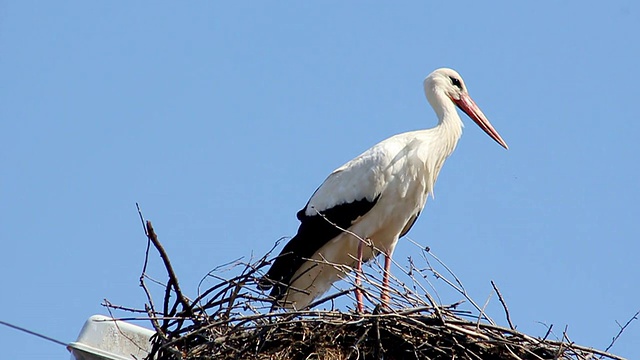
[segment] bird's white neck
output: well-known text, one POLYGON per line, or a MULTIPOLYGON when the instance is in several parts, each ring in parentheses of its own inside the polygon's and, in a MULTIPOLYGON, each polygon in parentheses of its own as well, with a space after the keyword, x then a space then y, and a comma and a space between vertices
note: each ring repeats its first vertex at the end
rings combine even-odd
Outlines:
POLYGON ((438 147, 447 158, 454 150, 462 134, 463 124, 452 100, 440 89, 432 89, 426 92, 427 99, 437 115, 438 119, 438 124, 429 131, 438 135, 433 137, 429 140, 440 142, 438 147))
POLYGON ((443 91, 436 88, 431 89, 425 88, 425 92, 428 100, 438 117, 438 124, 434 127, 429 129, 417 131, 412 133, 417 145, 416 148, 418 155, 417 157, 424 163, 425 169, 423 173, 426 186, 426 193, 433 195, 433 191, 436 180, 445 161, 451 154, 454 150, 461 136, 463 124, 456 110, 456 107, 450 98, 443 91))

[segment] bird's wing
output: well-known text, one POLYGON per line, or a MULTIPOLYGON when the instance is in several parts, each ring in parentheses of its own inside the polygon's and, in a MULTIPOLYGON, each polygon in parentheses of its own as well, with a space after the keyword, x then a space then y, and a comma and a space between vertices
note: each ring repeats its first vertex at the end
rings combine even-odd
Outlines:
POLYGON ((260 288, 267 289, 276 284, 271 293, 275 298, 279 298, 286 292, 286 288, 296 271, 324 245, 342 232, 340 229, 347 229, 356 221, 372 209, 377 202, 385 187, 387 168, 393 158, 393 153, 384 143, 380 143, 334 171, 329 176, 315 192, 305 207, 298 212, 297 216, 301 223, 297 233, 285 246, 265 276, 260 282, 260 288))
POLYGON ((406 235, 410 230, 413 226, 417 220, 421 212, 422 211, 418 211, 407 223, 406 225, 401 232, 399 236, 399 238, 400 238, 406 235))
POLYGON ((338 206, 362 200, 372 202, 383 190, 388 181, 386 171, 391 160, 390 153, 380 146, 376 146, 335 170, 330 175, 314 193, 305 207, 302 214, 298 214, 299 218, 303 216, 315 216, 319 212, 323 212, 338 206))

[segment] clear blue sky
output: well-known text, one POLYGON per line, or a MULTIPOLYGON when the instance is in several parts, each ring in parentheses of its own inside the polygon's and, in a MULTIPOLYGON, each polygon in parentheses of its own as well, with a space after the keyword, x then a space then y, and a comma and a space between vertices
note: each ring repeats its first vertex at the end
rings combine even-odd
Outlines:
MULTIPOLYGON (((463 74, 472 95, 512 149, 503 150, 467 119, 463 138, 441 174, 432 199, 409 236, 430 247, 456 271, 474 298, 483 303, 495 280, 506 298, 514 321, 523 331, 544 336, 544 323, 568 329, 572 341, 604 349, 618 330, 615 321, 624 322, 640 308, 639 286, 640 120, 638 108, 640 5, 630 0, 610 2, 446 2, 413 2, 396 6, 363 2, 283 3, 261 2, 162 4, 155 2, 0 2, 0 149, 3 161, 0 179, 0 237, 2 244, 0 318, 65 341, 74 341, 86 317, 106 311, 100 305, 104 298, 121 305, 141 307, 146 298, 137 283, 146 244, 134 205, 138 201, 155 226, 187 292, 194 294, 199 279, 215 266, 241 256, 265 253, 279 237, 293 235, 298 227, 295 214, 330 171, 377 142, 396 133, 434 126, 436 117, 423 96, 422 79, 436 67, 451 67, 463 74)), ((5 358, 68 358, 65 348, 0 326, 0 351, 5 358)), ((613 350, 620 355, 640 359, 640 323, 632 324, 613 350)), ((401 240, 394 257, 402 262, 415 248, 401 240)), ((502 320, 500 308, 494 296, 490 315, 502 320)))

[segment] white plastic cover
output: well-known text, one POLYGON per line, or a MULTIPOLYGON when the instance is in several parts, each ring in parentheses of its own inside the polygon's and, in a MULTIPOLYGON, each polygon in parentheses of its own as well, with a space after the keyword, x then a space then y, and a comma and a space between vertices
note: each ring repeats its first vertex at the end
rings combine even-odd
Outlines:
POLYGON ((112 318, 100 315, 93 315, 85 323, 80 333, 76 342, 70 343, 67 347, 72 355, 72 359, 81 360, 125 360, 142 359, 147 356, 151 348, 150 342, 150 338, 155 332, 149 329, 145 328, 122 321, 116 321, 112 318))

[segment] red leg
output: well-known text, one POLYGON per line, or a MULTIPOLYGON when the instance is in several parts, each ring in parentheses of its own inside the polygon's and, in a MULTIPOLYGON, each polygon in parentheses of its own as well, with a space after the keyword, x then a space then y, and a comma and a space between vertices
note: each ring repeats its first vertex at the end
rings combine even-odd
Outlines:
POLYGON ((356 272, 356 286, 355 293, 357 304, 357 313, 364 313, 363 296, 361 289, 361 280, 360 278, 362 270, 363 248, 363 241, 359 240, 357 252, 357 259, 358 257, 356 272))
POLYGON ((385 260, 383 278, 381 296, 382 306, 388 308, 389 306, 390 297, 389 294, 389 278, 391 262, 391 256, 385 252, 384 254, 385 260))

